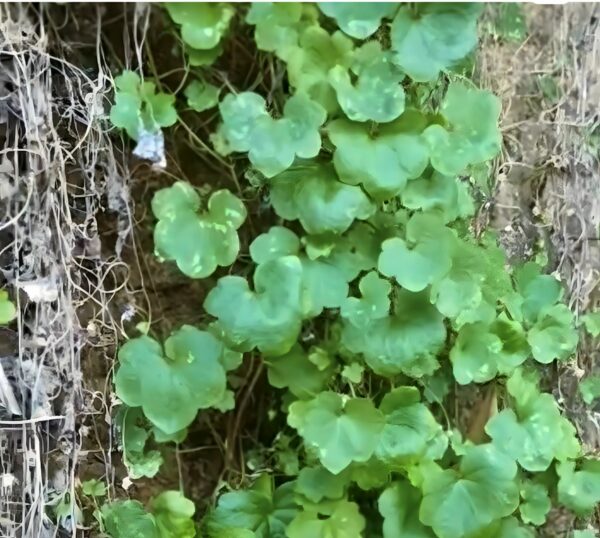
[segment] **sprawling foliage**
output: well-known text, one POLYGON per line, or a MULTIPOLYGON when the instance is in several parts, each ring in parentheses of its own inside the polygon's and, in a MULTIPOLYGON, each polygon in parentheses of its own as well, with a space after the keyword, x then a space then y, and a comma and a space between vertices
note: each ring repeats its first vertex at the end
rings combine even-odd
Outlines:
MULTIPOLYGON (((226 91, 207 85, 201 76, 184 91, 188 107, 201 112, 218 104, 219 122, 211 139, 216 151, 245 165, 252 189, 264 188, 279 222, 258 232, 241 252, 238 231, 245 230, 246 209, 240 199, 224 189, 206 195, 182 180, 154 194, 155 250, 160 260, 173 260, 185 275, 202 279, 238 260, 245 270, 219 277, 203 301, 208 320, 204 329, 183 326, 161 343, 147 335, 131 339, 121 347, 115 381, 116 395, 128 406, 122 421, 124 452, 132 477, 154 475, 161 455, 145 444, 182 440, 199 409, 228 409, 234 402, 226 377, 250 353, 261 358, 274 391, 270 416, 285 430, 275 443, 278 477, 265 465, 248 487, 223 493, 201 523, 201 535, 210 538, 358 538, 362 536, 427 538, 532 537, 555 500, 583 516, 600 501, 598 460, 584 458, 575 431, 552 394, 542 391, 538 373, 543 364, 568 360, 579 341, 573 315, 561 301, 562 285, 534 262, 510 268, 492 233, 471 234, 468 219, 476 212, 474 172, 500 152, 500 99, 461 76, 459 64, 475 49, 479 6, 470 4, 348 3, 256 3, 246 13, 259 49, 284 69, 290 94, 284 98, 244 88, 226 91), (501 409, 490 416, 478 442, 462 439, 457 423, 445 411, 452 382, 460 385, 493 384, 501 409), (291 458, 290 437, 296 434, 301 447, 291 458)), ((193 536, 193 507, 172 492, 164 492, 147 512, 132 500, 107 506, 104 513, 105 528, 113 536, 193 536)), ((191 65, 207 65, 219 54, 235 10, 226 4, 167 4, 167 10, 180 31, 191 65)), ((166 126, 176 120, 172 101, 128 71, 118 78, 112 121, 135 139, 140 125, 166 126)), ((583 320, 591 335, 598 336, 598 317, 583 320)))

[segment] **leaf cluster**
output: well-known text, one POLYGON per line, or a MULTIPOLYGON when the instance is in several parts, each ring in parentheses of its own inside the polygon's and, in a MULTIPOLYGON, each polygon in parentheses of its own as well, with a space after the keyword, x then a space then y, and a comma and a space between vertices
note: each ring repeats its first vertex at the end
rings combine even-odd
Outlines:
MULTIPOLYGON (((220 277, 204 299, 203 310, 213 318, 208 328, 181 327, 162 344, 145 335, 122 345, 114 384, 119 398, 130 407, 140 409, 160 439, 180 435, 200 411, 212 407, 225 409, 232 400, 225 375, 250 352, 261 357, 271 386, 281 391, 273 415, 285 416, 284 436, 297 434, 300 447, 294 461, 277 480, 267 467, 249 487, 222 494, 201 525, 206 537, 356 538, 366 536, 433 538, 532 537, 555 501, 584 516, 600 501, 597 460, 585 458, 575 432, 553 395, 540 389, 538 366, 569 359, 577 347, 578 333, 572 313, 562 301, 562 284, 533 261, 511 268, 492 234, 472 235, 468 220, 476 210, 473 193, 479 168, 497 155, 501 143, 499 98, 453 72, 477 44, 478 4, 346 3, 254 3, 245 18, 254 28, 257 47, 284 63, 291 95, 282 103, 253 91, 230 92, 219 100, 220 123, 211 141, 222 155, 245 154, 249 172, 268 188, 270 203, 281 222, 254 237, 249 246, 248 275, 232 274, 220 277), (463 441, 445 410, 445 395, 454 383, 461 385, 491 383, 497 388, 499 409, 485 424, 486 442, 463 441)), ((226 190, 212 193, 203 212, 199 195, 188 183, 179 182, 154 194, 156 253, 192 278, 204 278, 237 260, 240 248, 237 232, 247 216, 243 203, 226 190)), ((203 51, 218 46, 230 19, 226 6, 168 8, 187 45, 203 51)), ((584 319, 590 333, 596 332, 596 318, 584 319)))

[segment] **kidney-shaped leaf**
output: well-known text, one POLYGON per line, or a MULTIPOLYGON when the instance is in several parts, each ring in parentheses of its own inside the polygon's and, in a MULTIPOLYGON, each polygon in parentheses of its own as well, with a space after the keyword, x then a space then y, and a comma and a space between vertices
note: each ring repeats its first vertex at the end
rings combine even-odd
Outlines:
POLYGON ((402 373, 415 377, 431 374, 438 366, 435 356, 445 342, 446 332, 442 316, 430 302, 427 293, 413 293, 406 290, 399 290, 395 297, 395 312, 388 316, 374 320, 361 329, 348 322, 343 325, 342 342, 351 352, 362 354, 368 366, 378 375, 393 376, 402 373))
POLYGON ((287 220, 299 220, 308 234, 321 234, 329 232, 342 233, 348 229, 355 219, 363 220, 368 218, 375 212, 375 206, 359 186, 350 185, 340 182, 332 165, 327 163, 308 162, 293 166, 284 172, 274 177, 271 182, 271 202, 277 215, 287 220))
POLYGON ((172 434, 181 430, 191 423, 199 410, 219 404, 225 395, 226 387, 226 369, 224 365, 225 356, 231 353, 213 335, 190 326, 184 325, 165 340, 164 351, 158 342, 146 335, 129 340, 119 350, 119 365, 115 378, 115 389, 118 397, 129 406, 134 407, 141 406, 147 418, 165 433, 172 434))
POLYGON ((365 39, 377 31, 381 22, 381 19, 392 16, 397 8, 398 3, 366 2, 319 2, 319 7, 324 14, 335 19, 340 29, 352 37, 359 39, 365 39))
POLYGON ((254 291, 250 290, 246 279, 238 276, 228 276, 220 278, 216 287, 211 290, 205 300, 204 307, 207 312, 216 318, 228 341, 244 349, 256 347, 264 353, 273 355, 284 354, 292 348, 300 332, 303 315, 302 303, 303 285, 303 276, 302 263, 297 256, 285 256, 260 264, 256 269, 254 275, 254 291))
POLYGON ((477 17, 480 9, 474 4, 446 3, 423 3, 402 6, 392 22, 391 31, 392 49, 395 53, 395 62, 414 80, 419 82, 434 81, 438 76, 440 71, 445 70, 464 57, 474 48, 477 42, 477 17))
POLYGON ((154 231, 155 252, 163 260, 173 260, 184 274, 193 278, 203 278, 213 273, 218 266, 226 266, 234 263, 239 251, 239 241, 237 230, 243 223, 247 214, 244 204, 226 189, 217 191, 209 197, 207 211, 200 213, 200 197, 190 184, 180 181, 172 186, 155 192, 152 202, 152 209, 155 216, 159 219, 154 231))
POLYGON ((339 473, 354 461, 359 462, 366 462, 373 453, 384 425, 384 418, 382 413, 376 409, 371 400, 358 398, 348 399, 334 392, 324 392, 311 400, 293 402, 289 408, 288 421, 289 425, 297 429, 307 445, 315 449, 323 466, 334 474, 339 473))
POLYGON ((374 41, 366 44, 355 53, 356 60, 351 69, 356 80, 354 84, 349 72, 341 66, 336 66, 328 73, 331 84, 336 91, 338 101, 343 111, 350 120, 359 122, 372 121, 383 123, 392 121, 399 117, 404 110, 405 102, 405 94, 401 83, 405 75, 390 61, 388 55, 382 52, 379 42, 374 41))
POLYGON ((514 461, 490 444, 467 447, 458 470, 441 468, 433 463, 427 464, 422 470, 423 484, 422 482, 423 499, 419 513, 421 522, 432 527, 439 538, 462 538, 480 530, 496 520, 509 515, 517 508, 519 501, 519 493, 517 481, 515 480, 517 469, 514 461))
POLYGON ((494 445, 517 461, 525 469, 532 472, 546 471, 554 459, 561 461, 577 457, 580 451, 574 426, 561 415, 557 404, 552 394, 540 393, 535 382, 524 376, 522 371, 518 368, 507 382, 508 390, 515 400, 515 410, 508 408, 503 410, 488 422, 485 429, 493 441, 494 445))
POLYGON ((353 185, 362 184, 370 195, 379 199, 386 199, 399 193, 404 187, 408 179, 419 177, 427 165, 428 151, 425 142, 420 133, 419 128, 422 124, 422 117, 417 112, 405 113, 398 120, 380 126, 377 134, 371 133, 368 124, 354 123, 344 119, 335 120, 328 125, 329 137, 336 148, 333 162, 339 177, 343 182, 353 185))
POLYGON ((229 23, 235 12, 232 6, 224 3, 180 2, 169 2, 164 5, 175 23, 181 25, 181 36, 184 42, 194 49, 212 49, 218 45, 223 35, 229 27, 229 23))
POLYGON ((471 88, 460 82, 453 82, 449 86, 440 111, 447 123, 445 127, 437 124, 431 125, 422 133, 429 147, 432 166, 442 174, 451 176, 461 173, 468 165, 475 164, 491 159, 500 151, 501 135, 498 124, 501 107, 500 100, 490 92, 471 88))

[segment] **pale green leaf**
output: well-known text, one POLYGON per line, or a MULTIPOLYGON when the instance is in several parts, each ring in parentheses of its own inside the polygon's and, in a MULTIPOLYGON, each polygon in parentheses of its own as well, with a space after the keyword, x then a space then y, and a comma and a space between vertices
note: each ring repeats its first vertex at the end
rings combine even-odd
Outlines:
POLYGON ((579 384, 578 388, 584 402, 588 404, 592 404, 596 399, 600 397, 600 375, 589 375, 582 380, 579 384))
POLYGON ((550 510, 551 504, 547 489, 541 484, 530 481, 525 481, 521 484, 520 495, 523 500, 519 508, 522 520, 526 523, 538 526, 544 524, 546 520, 546 516, 550 510))
POLYGON ((427 286, 444 276, 451 268, 451 254, 455 237, 451 229, 444 226, 440 218, 434 214, 417 213, 411 217, 406 227, 405 239, 394 237, 383 242, 378 264, 379 271, 386 276, 395 278, 402 287, 410 291, 416 292, 424 290, 427 286))
POLYGON ((311 25, 302 31, 297 45, 288 49, 285 56, 290 84, 299 92, 305 93, 322 106, 328 112, 334 112, 338 107, 335 92, 329 81, 329 72, 334 66, 349 67, 351 62, 353 45, 351 40, 339 31, 331 35, 319 26, 311 25))
POLYGON ((355 219, 365 220, 375 212, 375 206, 359 186, 348 185, 339 181, 332 164, 312 162, 295 164, 284 172, 271 179, 270 200, 277 215, 287 220, 299 220, 308 234, 342 233, 348 229, 355 219))
POLYGON ((382 413, 378 411, 370 400, 357 398, 349 399, 333 392, 324 392, 311 400, 293 402, 289 408, 288 423, 297 430, 308 446, 316 450, 322 465, 332 473, 338 474, 353 462, 366 462, 373 453, 384 425, 384 418, 382 413))
POLYGON ((229 535, 224 531, 244 529, 252 531, 251 537, 258 538, 284 537, 286 529, 295 516, 298 510, 294 498, 294 482, 288 482, 274 490, 271 477, 263 475, 256 481, 251 489, 235 491, 223 494, 219 498, 216 509, 208 515, 207 522, 210 537, 231 536, 237 538, 246 538, 243 533, 233 533, 229 535))
POLYGON ((491 159, 500 151, 501 135, 498 125, 498 120, 501 108, 499 99, 489 92, 471 88, 461 82, 452 82, 448 88, 439 112, 445 121, 445 125, 433 124, 425 129, 423 136, 429 146, 431 165, 442 174, 452 176, 461 173, 469 165, 476 164, 491 159))
POLYGON ((379 126, 377 133, 371 133, 368 124, 354 123, 344 119, 335 120, 328 125, 329 137, 336 148, 333 162, 339 177, 343 182, 353 185, 362 184, 370 195, 379 199, 385 199, 400 193, 406 184, 407 180, 419 177, 427 166, 428 154, 427 146, 421 134, 423 119, 419 113, 411 110, 404 113, 398 120, 379 126))
POLYGON ((517 469, 514 461, 496 449, 491 444, 466 447, 459 469, 443 469, 434 463, 427 464, 421 471, 423 479, 422 487, 423 497, 419 513, 421 522, 431 526, 439 538, 462 538, 472 533, 479 531, 497 519, 511 514, 519 505, 519 495, 518 486, 515 480, 517 469))
POLYGON ((184 325, 165 340, 164 351, 159 343, 147 336, 143 336, 129 340, 119 350, 119 365, 115 378, 115 388, 117 396, 129 406, 142 408, 146 417, 168 435, 187 427, 194 419, 198 410, 210 407, 220 402, 226 389, 226 371, 221 361, 225 352, 223 344, 211 334, 190 326, 184 325))
POLYGON ((418 515, 422 497, 420 491, 406 481, 392 483, 380 496, 378 502, 378 507, 380 512, 384 519, 383 526, 383 538, 434 538, 435 536, 431 528, 427 527, 420 522, 418 515))
POLYGON ((303 315, 303 272, 302 263, 297 256, 284 256, 259 265, 254 272, 254 291, 250 290, 247 280, 238 276, 228 276, 220 278, 216 287, 211 290, 205 300, 204 307, 207 312, 218 319, 219 324, 227 339, 236 346, 248 349, 256 347, 264 353, 271 355, 280 355, 288 352, 294 344, 300 332, 303 315))
POLYGON ((309 359, 307 355, 298 343, 289 352, 283 355, 275 357, 270 357, 265 359, 269 383, 276 388, 288 388, 292 394, 299 398, 304 399, 313 397, 320 393, 325 387, 332 373, 330 368, 321 370, 314 364, 309 359))
POLYGON ((228 266, 234 262, 239 252, 239 241, 237 230, 243 223, 247 214, 244 204, 226 189, 214 192, 208 199, 207 211, 200 211, 200 198, 189 183, 178 181, 173 186, 159 190, 154 195, 152 202, 153 213, 159 219, 154 231, 155 252, 161 259, 175 261, 182 272, 191 278, 205 278, 214 272, 218 266, 228 266))
POLYGON ((580 516, 589 515, 593 510, 597 508, 600 501, 600 460, 588 459, 584 459, 577 471, 575 462, 571 461, 560 463, 557 467, 557 472, 559 476, 558 489, 558 498, 559 502, 580 516))
POLYGON ((17 313, 15 305, 11 302, 8 296, 8 292, 4 290, 0 290, 0 325, 5 325, 9 323, 16 318, 17 313))
POLYGON ((219 88, 211 84, 198 80, 193 80, 186 88, 184 92, 189 107, 198 112, 204 111, 214 107, 218 104, 219 88))
POLYGON ((181 26, 181 36, 184 42, 192 48, 201 50, 212 49, 218 45, 223 35, 227 31, 230 21, 234 14, 234 10, 232 6, 222 3, 188 2, 190 3, 169 2, 164 5, 173 21, 181 26))
POLYGON ((359 39, 364 39, 376 32, 383 18, 392 17, 399 3, 365 2, 319 2, 318 6, 324 14, 335 19, 340 29, 350 36, 359 39))
POLYGON ((379 408, 385 417, 385 423, 375 453, 377 458, 389 465, 415 463, 424 457, 429 443, 441 432, 441 428, 427 407, 420 400, 420 395, 417 387, 396 387, 384 396, 379 408))
POLYGON ((329 509, 322 507, 318 510, 309 510, 300 512, 288 527, 286 535, 289 538, 361 538, 365 525, 365 518, 360 514, 357 504, 346 501, 339 501, 329 509))
POLYGON ((600 335, 600 311, 595 312, 591 312, 582 316, 581 320, 586 330, 591 336, 595 338, 600 335))
POLYGON ((440 72, 449 69, 454 63, 463 58, 474 48, 477 42, 477 17, 480 10, 476 4, 442 3, 424 3, 402 6, 392 22, 391 31, 392 49, 395 53, 395 62, 412 78, 418 82, 434 81, 440 72))
POLYGON ((342 342, 351 352, 363 355, 368 366, 378 375, 393 376, 402 373, 415 377, 431 374, 439 366, 435 357, 445 342, 446 332, 442 316, 429 301, 427 293, 413 293, 406 290, 396 291, 394 312, 386 317, 374 320, 364 327, 359 329, 349 322, 343 324, 342 342))
POLYGON ((405 93, 401 84, 405 75, 390 61, 388 56, 382 52, 380 43, 373 41, 364 45, 356 54, 351 69, 352 74, 339 65, 332 68, 329 73, 329 80, 336 93, 339 104, 346 115, 350 120, 359 122, 372 121, 383 123, 393 121, 403 113, 405 104, 405 93), (351 79, 356 78, 356 83, 351 79))
POLYGON ((539 392, 535 380, 530 379, 518 368, 507 382, 507 388, 515 403, 514 410, 510 408, 505 409, 490 419, 486 425, 485 430, 499 449, 517 461, 525 469, 532 472, 546 471, 554 459, 561 461, 576 457, 581 453, 574 426, 562 416, 553 395, 539 392))
POLYGON ((380 278, 375 271, 371 271, 360 280, 359 287, 362 298, 350 297, 342 304, 341 311, 341 316, 349 321, 358 328, 365 327, 370 322, 374 320, 384 318, 389 315, 390 304, 389 295, 391 291, 391 285, 387 280, 380 278))

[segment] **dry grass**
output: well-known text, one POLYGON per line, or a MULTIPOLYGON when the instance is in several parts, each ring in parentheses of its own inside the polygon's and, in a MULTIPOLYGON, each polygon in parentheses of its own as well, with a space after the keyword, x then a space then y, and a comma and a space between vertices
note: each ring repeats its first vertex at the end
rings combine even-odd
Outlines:
MULTIPOLYGON (((96 217, 108 200, 108 209, 122 212, 119 238, 123 243, 131 227, 126 189, 106 129, 106 109, 112 85, 110 70, 106 67, 98 34, 95 71, 86 70, 54 53, 64 45, 57 40, 57 26, 69 23, 69 8, 65 8, 65 20, 54 20, 44 4, 36 11, 31 5, 0 5, 0 270, 11 289, 19 291, 13 298, 20 313, 16 331, 3 330, 0 339, 0 536, 29 538, 76 535, 78 467, 82 443, 90 429, 83 424, 97 416, 103 421, 109 413, 102 394, 92 393, 84 387, 82 360, 84 347, 92 343, 103 348, 114 343, 121 330, 108 305, 126 282, 114 276, 123 264, 118 257, 103 258, 96 217)), ((110 462, 108 458, 106 476, 110 476, 110 462)), ((98 29, 102 17, 98 9, 98 29)))

